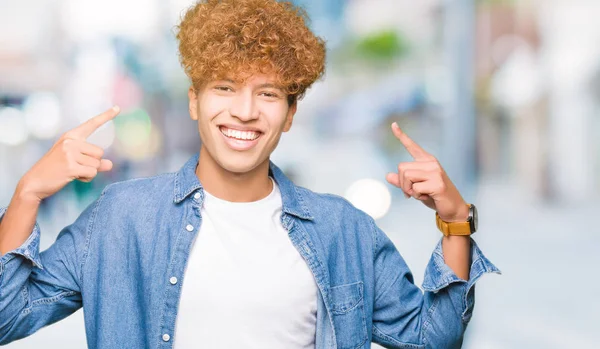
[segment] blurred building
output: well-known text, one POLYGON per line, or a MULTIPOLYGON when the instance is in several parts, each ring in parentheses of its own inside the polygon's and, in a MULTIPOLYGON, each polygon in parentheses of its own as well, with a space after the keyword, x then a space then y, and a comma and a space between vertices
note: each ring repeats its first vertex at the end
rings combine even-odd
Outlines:
MULTIPOLYGON (((311 28, 329 43, 326 78, 314 86, 300 103, 292 131, 284 135, 272 158, 299 184, 317 191, 342 195, 377 219, 403 253, 419 282, 427 257, 438 237, 429 212, 385 182, 385 173, 394 171, 398 162, 412 160, 388 129, 396 120, 418 143, 438 157, 467 200, 479 203, 483 229, 476 239, 505 275, 481 282, 474 319, 466 335, 465 348, 546 348, 593 347, 600 339, 594 326, 600 306, 596 299, 600 283, 589 280, 600 260, 596 256, 598 230, 592 220, 600 201, 600 44, 600 2, 595 0, 435 0, 417 1, 379 0, 295 0, 311 14, 311 28)), ((3 0, 0 4, 0 206, 8 204, 19 178, 50 148, 60 134, 116 103, 123 108, 120 116, 94 134, 88 141, 103 146, 116 167, 112 172, 98 176, 91 184, 75 182, 44 202, 40 212, 44 248, 110 182, 177 170, 200 145, 197 128, 188 116, 187 95, 188 82, 179 65, 173 29, 192 0, 29 0, 3 0)), ((81 312, 67 320, 8 348, 49 347, 79 348, 85 345, 81 312)))

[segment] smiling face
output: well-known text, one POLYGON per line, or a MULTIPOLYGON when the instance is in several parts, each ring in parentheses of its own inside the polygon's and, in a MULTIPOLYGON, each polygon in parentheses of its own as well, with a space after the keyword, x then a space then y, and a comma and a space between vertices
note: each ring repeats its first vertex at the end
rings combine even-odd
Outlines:
POLYGON ((229 172, 240 174, 249 172, 261 165, 266 165, 270 155, 276 147, 280 139, 282 132, 287 132, 291 127, 296 108, 296 101, 290 106, 284 90, 276 85, 274 75, 256 74, 246 80, 243 84, 229 80, 220 80, 205 82, 196 92, 191 87, 189 91, 189 106, 191 118, 198 122, 198 128, 204 150, 203 156, 208 154, 214 162, 223 169, 229 172))

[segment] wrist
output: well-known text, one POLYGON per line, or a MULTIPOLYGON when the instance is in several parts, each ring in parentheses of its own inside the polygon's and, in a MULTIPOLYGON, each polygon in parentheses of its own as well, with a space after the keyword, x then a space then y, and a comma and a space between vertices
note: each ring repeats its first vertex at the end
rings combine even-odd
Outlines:
POLYGON ((470 248, 470 236, 468 235, 451 235, 447 236, 443 236, 442 239, 442 246, 469 246, 470 248))
POLYGON ((446 217, 442 216, 440 216, 441 219, 446 222, 467 222, 469 218, 469 206, 467 203, 463 203, 465 204, 460 205, 458 209, 454 215, 446 217))
POLYGON ((41 200, 40 196, 35 193, 32 188, 27 179, 24 176, 18 183, 17 187, 15 191, 14 198, 20 202, 30 204, 40 204, 41 200))

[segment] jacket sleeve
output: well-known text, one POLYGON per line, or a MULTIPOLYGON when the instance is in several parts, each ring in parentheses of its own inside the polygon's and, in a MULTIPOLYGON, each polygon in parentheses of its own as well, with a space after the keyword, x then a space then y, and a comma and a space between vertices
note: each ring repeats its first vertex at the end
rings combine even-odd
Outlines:
MULTIPOLYGON (((100 202, 104 195, 104 191, 98 199, 88 206, 73 223, 63 228, 59 233, 54 243, 45 251, 39 253, 40 237, 40 229, 37 221, 28 239, 18 248, 0 256, 0 346, 28 336, 41 328, 63 319, 77 310, 82 306, 81 288, 82 268, 85 261, 89 239, 94 227, 94 218, 100 202)), ((0 208, 0 222, 4 215, 7 208, 0 208)))
POLYGON ((412 274, 404 260, 388 236, 372 222, 375 251, 374 259, 375 291, 373 313, 373 341, 387 348, 433 348, 437 349, 448 348, 461 348, 464 332, 471 317, 474 305, 475 282, 485 273, 501 273, 485 256, 471 238, 470 256, 471 260, 469 280, 460 279, 444 261, 440 238, 426 268, 422 291, 414 284, 412 274))

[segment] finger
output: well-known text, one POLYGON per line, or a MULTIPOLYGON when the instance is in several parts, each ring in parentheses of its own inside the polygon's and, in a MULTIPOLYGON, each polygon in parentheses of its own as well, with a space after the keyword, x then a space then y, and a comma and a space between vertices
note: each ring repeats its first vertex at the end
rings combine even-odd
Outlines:
POLYGON ((115 118, 118 114, 120 110, 118 106, 115 106, 110 109, 88 120, 77 127, 73 129, 69 132, 72 137, 78 139, 85 139, 91 135, 95 131, 100 127, 109 121, 115 118))
POLYGON ((432 156, 423 149, 416 143, 405 133, 399 127, 395 121, 392 125, 392 130, 394 134, 400 141, 414 159, 418 161, 425 160, 430 160, 432 156))
POLYGON ((405 180, 408 180, 412 182, 412 183, 416 183, 425 181, 431 178, 433 172, 429 171, 422 170, 416 169, 409 169, 405 171, 404 170, 403 175, 405 180))
POLYGON ((96 168, 97 170, 100 166, 101 162, 99 159, 80 153, 79 153, 76 158, 77 163, 83 166, 96 168))
POLYGON ((414 170, 431 171, 435 170, 439 168, 439 164, 436 159, 432 161, 418 161, 402 162, 398 164, 398 170, 399 172, 407 170, 414 170))
POLYGON ((436 192, 439 187, 439 185, 435 183, 435 181, 428 180, 428 181, 419 182, 413 184, 412 189, 414 193, 413 192, 413 197, 420 199, 425 195, 432 197, 434 196, 436 192))
POLYGON ((78 174, 76 178, 81 181, 85 182, 89 182, 95 178, 98 172, 97 168, 85 166, 80 166, 78 170, 78 174))
POLYGON ((415 183, 415 185, 413 185, 413 191, 411 195, 416 199, 419 200, 421 200, 423 196, 424 197, 429 195, 423 192, 425 191, 427 186, 426 182, 418 182, 420 183, 415 183))
POLYGON ((397 187, 400 187, 399 176, 397 173, 387 173, 386 178, 387 181, 391 184, 397 187))
POLYGON ((412 196, 412 192, 410 190, 413 181, 409 181, 405 176, 405 171, 430 171, 436 169, 436 162, 430 161, 426 162, 422 161, 423 162, 412 161, 414 162, 403 162, 398 164, 399 185, 407 195, 404 196, 412 196))
POLYGON ((415 194, 414 189, 413 191, 414 184, 421 182, 426 181, 432 178, 432 173, 429 171, 409 169, 403 172, 403 179, 402 181, 404 186, 403 189, 411 196, 418 198, 415 194))
POLYGON ((412 188, 413 182, 406 178, 405 176, 401 175, 400 176, 401 188, 408 196, 412 196, 412 188))
POLYGON ((92 181, 93 179, 93 177, 89 178, 85 177, 86 178, 83 177, 79 178, 76 179, 82 182, 86 182, 87 183, 92 181))
POLYGON ((101 162, 101 163, 98 169, 98 172, 106 172, 112 170, 113 166, 113 164, 111 160, 106 159, 102 159, 101 162))
POLYGON ((84 141, 80 141, 79 148, 81 153, 95 158, 99 160, 104 156, 104 150, 103 148, 90 143, 84 141))
POLYGON ((432 199, 431 198, 428 194, 415 194, 415 196, 413 196, 415 199, 423 202, 426 202, 432 199))
MULTIPOLYGON (((388 173, 386 176, 386 180, 391 184, 401 189, 402 189, 399 176, 397 173, 388 173)), ((404 196, 409 199, 410 195, 405 192, 403 189, 404 196)))

